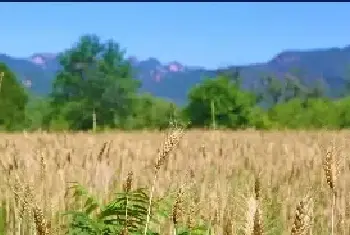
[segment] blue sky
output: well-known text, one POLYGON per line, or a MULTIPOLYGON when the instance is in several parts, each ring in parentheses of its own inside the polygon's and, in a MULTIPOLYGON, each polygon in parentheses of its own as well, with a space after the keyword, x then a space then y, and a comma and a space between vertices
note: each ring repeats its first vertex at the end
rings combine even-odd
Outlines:
POLYGON ((59 52, 71 46, 83 33, 95 33, 103 39, 114 39, 126 50, 128 55, 133 55, 141 59, 156 57, 163 62, 176 61, 189 65, 198 65, 213 68, 230 64, 236 65, 266 61, 270 59, 277 53, 287 49, 305 49, 335 47, 341 47, 350 44, 350 3, 0 3, 0 53, 4 53, 19 57, 25 57, 35 52, 59 52))

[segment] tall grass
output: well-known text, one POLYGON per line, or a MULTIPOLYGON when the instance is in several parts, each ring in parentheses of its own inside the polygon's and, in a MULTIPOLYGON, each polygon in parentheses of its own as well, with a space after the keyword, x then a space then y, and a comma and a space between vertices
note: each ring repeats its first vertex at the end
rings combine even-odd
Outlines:
POLYGON ((264 234, 277 235, 291 234, 295 235, 308 234, 326 235, 331 234, 350 234, 350 206, 347 185, 349 178, 349 163, 346 157, 350 149, 348 142, 350 132, 307 132, 205 131, 197 130, 186 132, 180 128, 175 128, 167 135, 157 132, 88 134, 84 133, 57 134, 35 133, 23 135, 17 134, 2 134, 0 141, 1 170, 0 177, 0 234, 40 235, 45 234, 209 234, 259 235, 264 234))

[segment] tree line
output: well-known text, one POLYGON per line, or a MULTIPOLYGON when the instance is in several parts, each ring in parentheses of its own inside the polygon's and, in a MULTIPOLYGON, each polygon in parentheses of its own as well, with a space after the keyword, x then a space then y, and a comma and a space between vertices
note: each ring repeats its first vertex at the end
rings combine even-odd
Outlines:
POLYGON ((261 77, 255 87, 249 90, 242 88, 242 79, 238 70, 232 73, 222 73, 214 78, 208 78, 190 89, 188 93, 188 104, 184 107, 178 107, 175 103, 138 91, 141 85, 140 81, 134 78, 131 66, 125 57, 125 52, 116 41, 111 40, 104 42, 96 35, 85 35, 73 46, 59 55, 59 61, 62 69, 57 73, 52 88, 52 92, 46 97, 39 97, 32 94, 19 83, 14 74, 5 64, 0 63, 0 129, 10 131, 27 129, 32 130, 42 129, 51 131, 70 130, 143 129, 151 129, 166 128, 171 120, 175 120, 190 123, 190 127, 197 128, 227 128, 236 129, 241 128, 274 129, 286 128, 297 129, 324 128, 335 129, 346 128, 350 126, 350 98, 346 95, 350 93, 350 85, 346 87, 343 98, 334 99, 326 98, 324 84, 316 82, 312 85, 306 85, 297 75, 289 75, 284 79, 278 79, 268 75, 261 77))

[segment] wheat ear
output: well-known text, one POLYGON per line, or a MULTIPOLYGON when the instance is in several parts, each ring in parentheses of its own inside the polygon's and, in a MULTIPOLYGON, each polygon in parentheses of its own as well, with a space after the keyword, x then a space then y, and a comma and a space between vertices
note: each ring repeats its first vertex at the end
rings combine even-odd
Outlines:
POLYGON ((148 226, 150 221, 151 208, 152 204, 153 194, 155 186, 160 168, 164 163, 167 157, 169 156, 170 152, 176 148, 178 144, 184 133, 184 129, 183 127, 179 127, 172 130, 170 134, 165 141, 163 147, 159 153, 157 161, 155 165, 155 169, 154 176, 150 191, 149 198, 148 210, 147 213, 144 235, 146 235, 148 230, 148 226))
POLYGON ((296 208, 295 215, 294 223, 293 223, 291 231, 291 235, 306 235, 310 234, 313 216, 313 201, 312 197, 306 197, 301 201, 300 201, 296 208))
POLYGON ((172 234, 176 235, 177 233, 177 228, 178 224, 180 221, 182 216, 183 210, 183 204, 182 206, 183 200, 182 201, 183 196, 183 193, 181 188, 179 188, 177 195, 176 200, 173 206, 172 211, 172 219, 174 227, 174 233, 172 234))
POLYGON ((323 168, 325 173, 326 179, 326 181, 331 190, 332 195, 332 199, 331 218, 331 234, 333 235, 334 233, 335 208, 336 200, 336 189, 337 169, 337 164, 334 158, 334 155, 332 151, 328 151, 323 161, 323 168))

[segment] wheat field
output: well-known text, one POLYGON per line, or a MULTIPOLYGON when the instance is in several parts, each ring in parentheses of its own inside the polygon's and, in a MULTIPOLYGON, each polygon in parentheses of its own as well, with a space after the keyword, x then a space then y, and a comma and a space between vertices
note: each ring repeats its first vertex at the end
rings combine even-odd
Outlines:
POLYGON ((174 228, 181 226, 193 227, 203 225, 207 229, 198 234, 272 234, 313 234, 317 235, 336 234, 350 235, 350 192, 347 187, 350 177, 350 163, 347 156, 350 151, 350 131, 270 131, 215 131, 193 130, 184 133, 177 146, 164 158, 159 166, 158 177, 154 180, 157 157, 166 137, 166 133, 156 132, 116 132, 92 134, 86 133, 50 134, 46 133, 18 134, 0 134, 0 154, 1 170, 0 174, 2 234, 64 234, 66 224, 69 218, 59 216, 60 212, 71 210, 72 194, 68 189, 74 181, 82 185, 102 203, 112 199, 114 192, 132 188, 154 188, 152 201, 162 201, 157 208, 152 209, 152 217, 158 217, 158 222, 149 224, 150 229, 161 234, 174 234, 174 228), (38 221, 47 228, 44 232, 38 226, 38 221), (34 213, 31 221, 30 210, 34 213))

